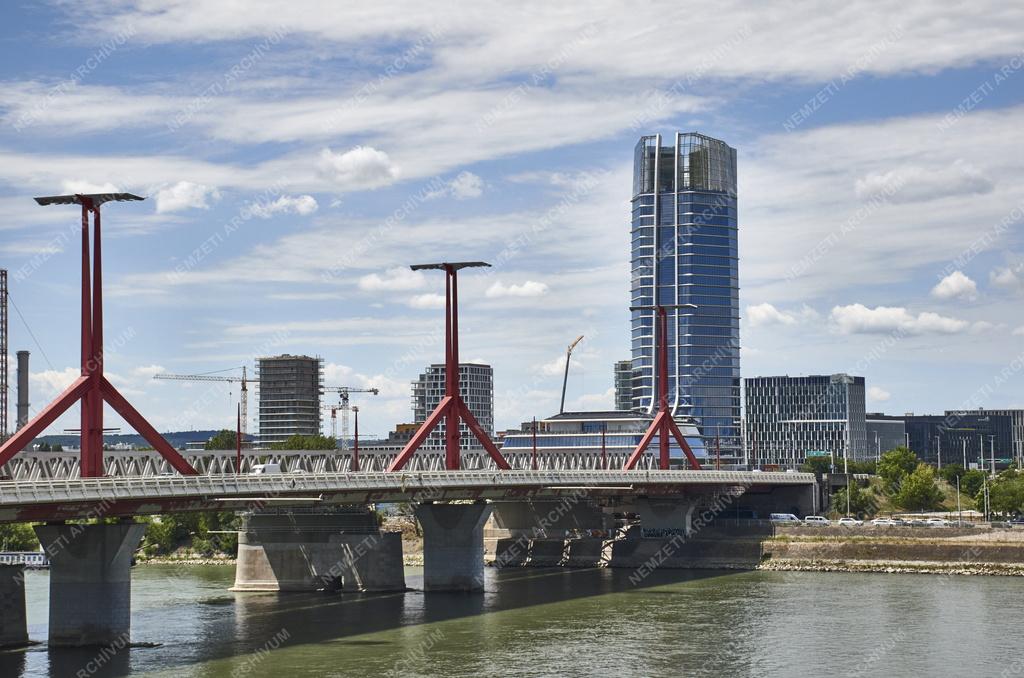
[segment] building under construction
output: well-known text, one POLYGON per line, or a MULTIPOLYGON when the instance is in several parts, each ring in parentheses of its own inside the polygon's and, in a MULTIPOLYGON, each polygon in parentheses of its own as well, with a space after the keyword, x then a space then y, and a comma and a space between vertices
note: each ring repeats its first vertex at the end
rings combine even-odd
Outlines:
POLYGON ((257 367, 257 382, 259 394, 259 440, 262 447, 286 441, 291 435, 317 436, 321 431, 321 395, 323 391, 323 359, 319 357, 285 355, 258 358, 257 367))

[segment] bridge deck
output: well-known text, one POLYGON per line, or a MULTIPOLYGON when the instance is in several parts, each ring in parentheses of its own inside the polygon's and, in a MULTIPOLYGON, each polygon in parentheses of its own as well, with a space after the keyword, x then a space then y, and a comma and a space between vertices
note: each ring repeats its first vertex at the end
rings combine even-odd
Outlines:
POLYGON ((608 471, 428 471, 405 473, 289 473, 258 475, 146 476, 0 482, 0 521, 69 519, 77 517, 131 515, 218 508, 227 510, 277 503, 361 503, 404 501, 552 498, 569 495, 614 495, 704 493, 727 489, 748 490, 756 487, 813 485, 813 474, 730 471, 650 470, 608 471))

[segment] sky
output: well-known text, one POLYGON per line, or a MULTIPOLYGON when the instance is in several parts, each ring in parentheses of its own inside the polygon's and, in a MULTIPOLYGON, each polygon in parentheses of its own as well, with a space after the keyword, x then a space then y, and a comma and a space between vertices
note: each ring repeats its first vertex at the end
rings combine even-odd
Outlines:
MULTIPOLYGON (((480 259, 495 265, 460 275, 462 358, 494 365, 497 429, 557 412, 566 344, 583 334, 570 368, 567 409, 612 408, 613 362, 629 357, 629 209, 633 147, 641 135, 693 130, 722 139, 738 150, 742 376, 850 373, 866 377, 869 411, 932 413, 964 407, 1024 407, 1024 5, 1000 2, 799 2, 643 3, 472 2, 441 9, 414 2, 203 2, 196 0, 5 2, 0 30, 0 266, 10 271, 10 350, 30 349, 33 415, 78 374, 79 217, 74 207, 37 207, 32 196, 117 189, 147 196, 145 202, 112 204, 104 209, 106 371, 111 380, 159 430, 233 428, 238 391, 234 385, 152 380, 156 373, 202 373, 254 365, 255 356, 288 352, 323 356, 327 384, 380 388, 379 396, 358 396, 361 432, 380 435, 411 418, 410 383, 426 364, 442 361, 443 276, 409 271, 408 264, 480 259)), ((74 410, 47 432, 78 426, 74 410)), ((130 430, 108 409, 108 425, 130 430)))

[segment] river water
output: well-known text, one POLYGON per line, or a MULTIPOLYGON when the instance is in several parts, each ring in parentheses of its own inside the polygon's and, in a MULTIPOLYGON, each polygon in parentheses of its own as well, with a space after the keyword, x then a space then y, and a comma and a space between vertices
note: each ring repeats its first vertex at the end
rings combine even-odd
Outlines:
MULTIPOLYGON (((1024 675, 1021 631, 1024 625, 1024 578, 927 575, 696 571, 655 572, 638 584, 629 581, 631 571, 541 569, 487 570, 486 594, 408 593, 375 595, 230 593, 233 567, 143 565, 133 570, 132 641, 161 645, 129 648, 114 653, 91 650, 47 650, 44 646, 0 656, 0 676, 51 676, 55 677, 140 675, 173 677, 304 676, 443 676, 447 678, 493 676, 969 676, 1024 675)), ((26 581, 30 637, 46 640, 47 573, 29 571, 26 581)), ((421 569, 407 568, 407 584, 414 589, 421 584, 421 569)))

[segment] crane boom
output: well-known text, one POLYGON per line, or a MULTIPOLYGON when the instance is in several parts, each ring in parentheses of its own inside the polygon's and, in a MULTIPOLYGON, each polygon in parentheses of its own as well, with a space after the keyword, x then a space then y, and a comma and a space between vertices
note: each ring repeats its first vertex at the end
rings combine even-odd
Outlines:
POLYGON ((247 434, 248 390, 247 386, 248 382, 245 366, 241 366, 241 377, 221 375, 202 374, 190 375, 160 373, 153 375, 154 379, 189 381, 221 382, 240 383, 240 414, 241 422, 240 431, 243 436, 247 434))
MULTIPOLYGON (((335 409, 342 411, 341 449, 348 450, 349 428, 349 413, 351 409, 349 402, 349 395, 352 393, 369 393, 373 395, 379 395, 379 389, 374 387, 366 388, 360 388, 344 386, 324 386, 324 392, 338 392, 341 405, 335 409)), ((336 438, 336 419, 334 411, 332 407, 332 435, 336 438)))

